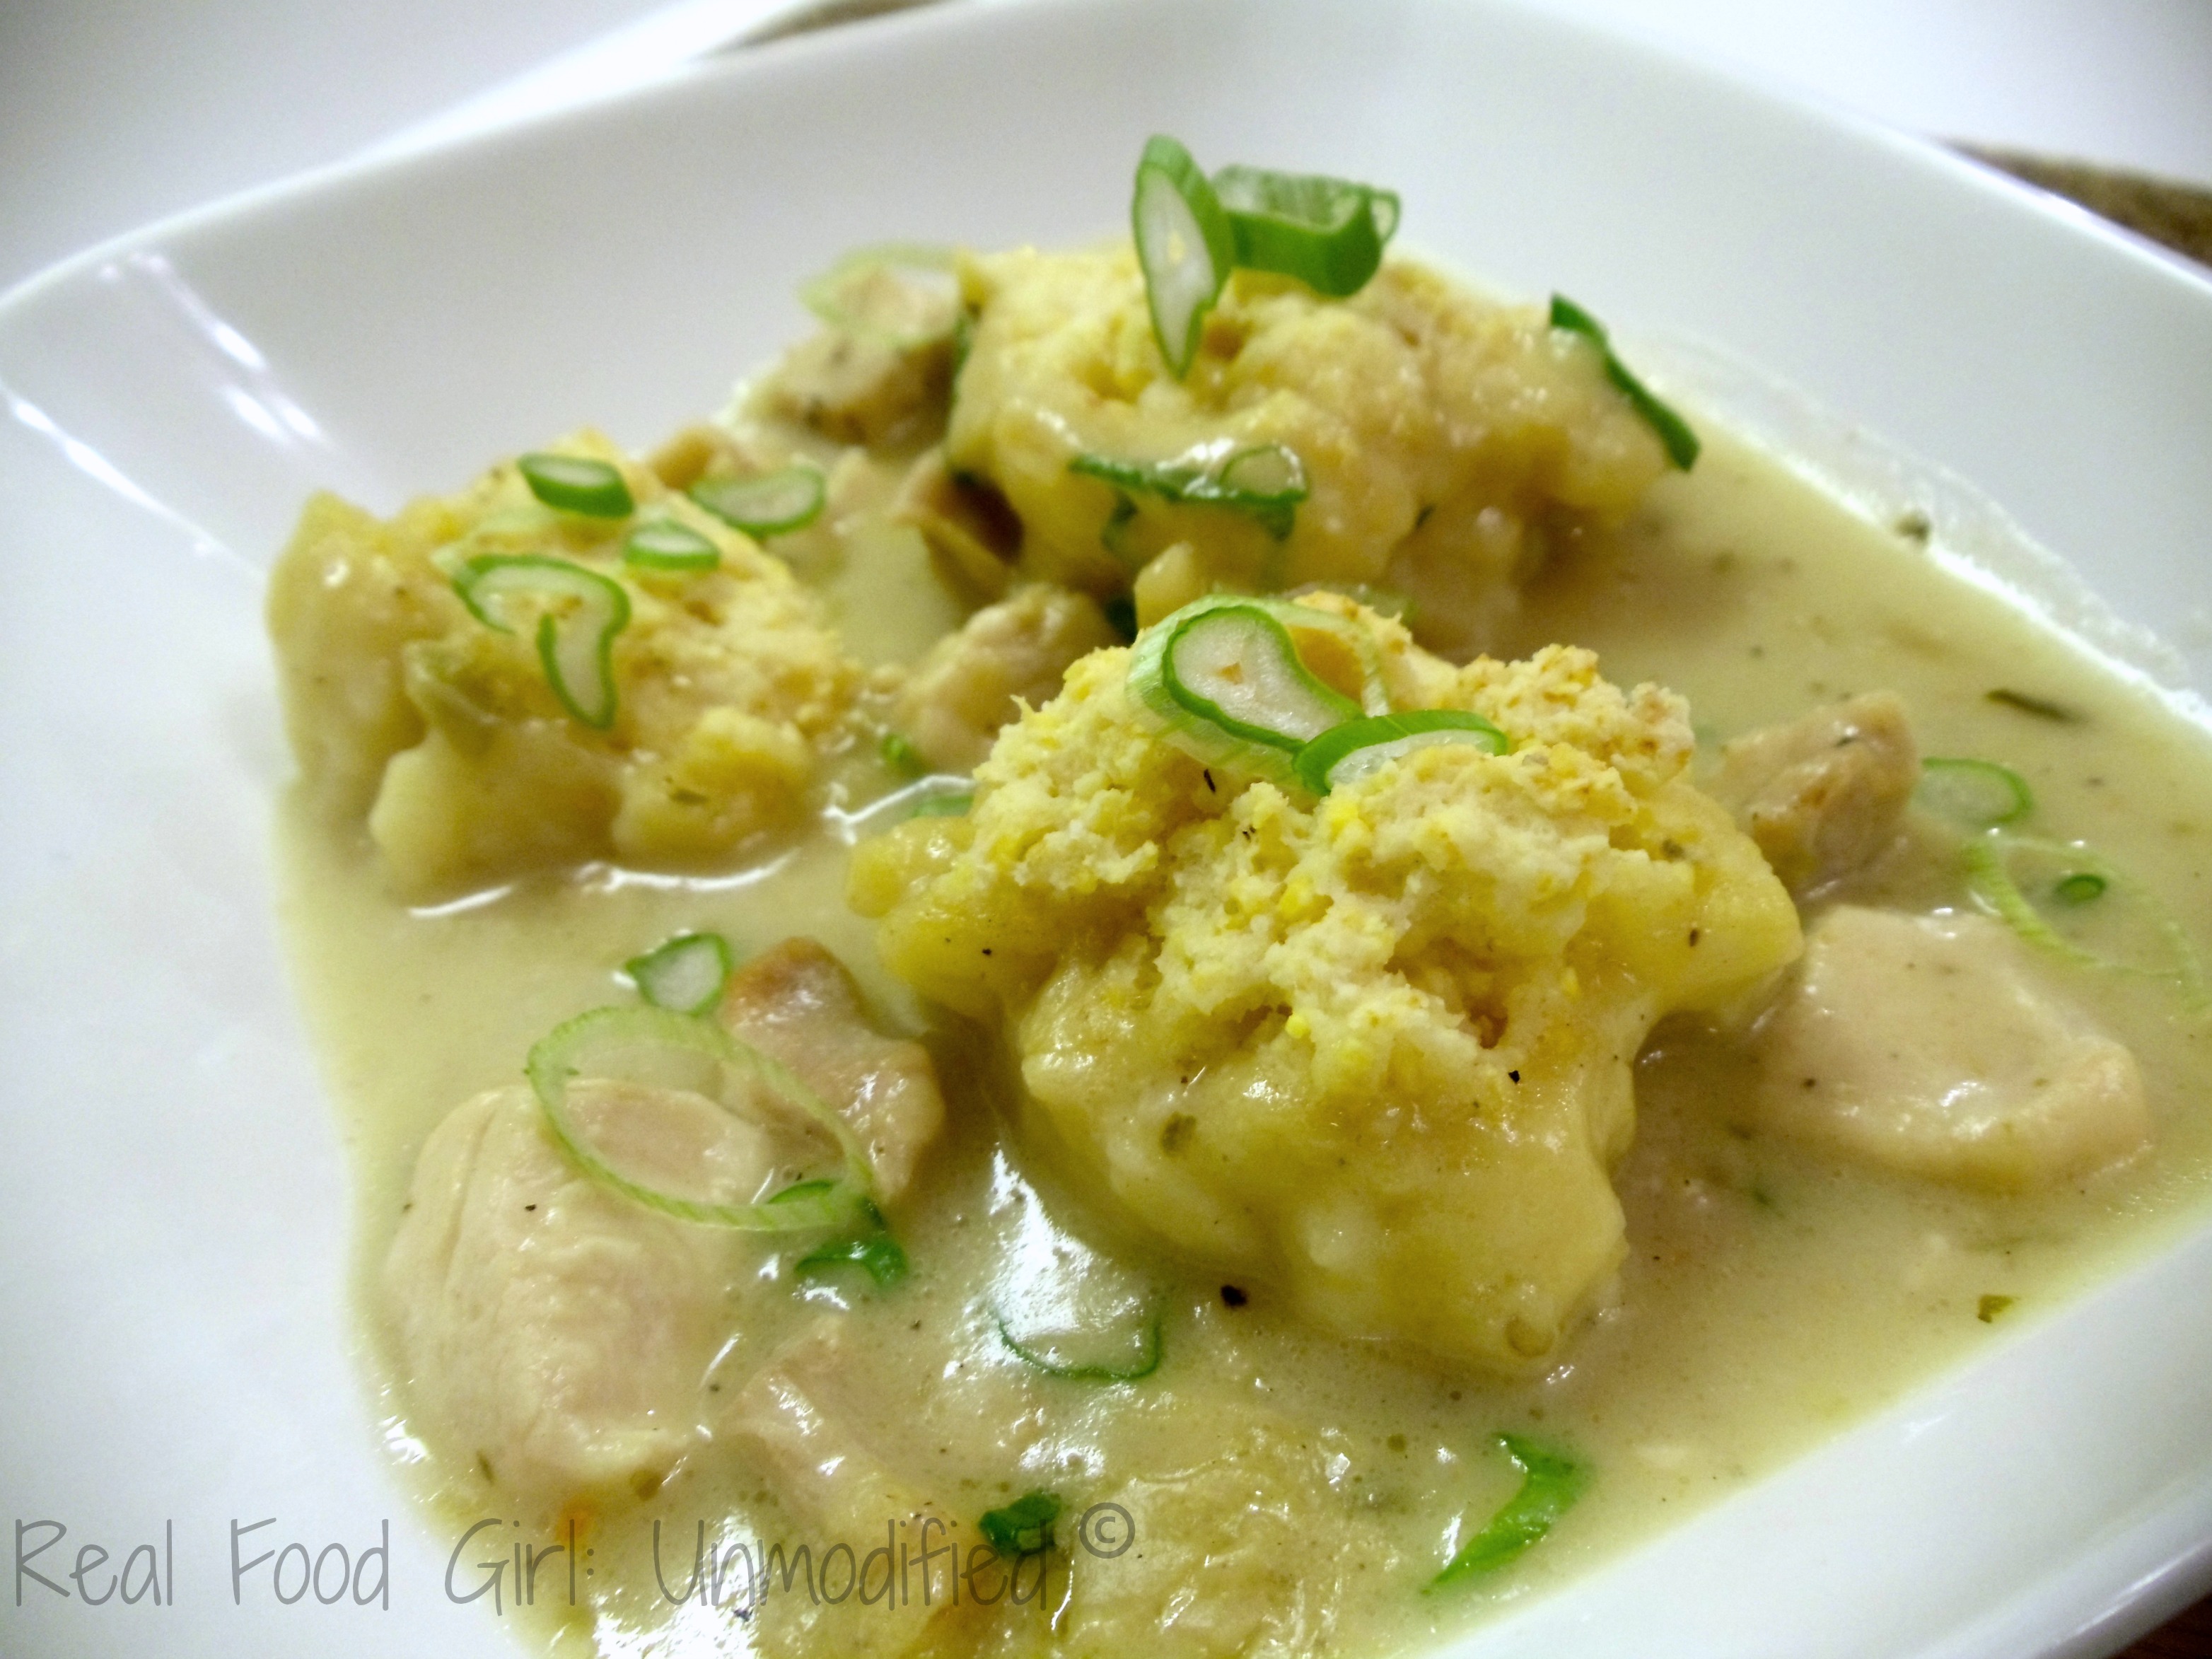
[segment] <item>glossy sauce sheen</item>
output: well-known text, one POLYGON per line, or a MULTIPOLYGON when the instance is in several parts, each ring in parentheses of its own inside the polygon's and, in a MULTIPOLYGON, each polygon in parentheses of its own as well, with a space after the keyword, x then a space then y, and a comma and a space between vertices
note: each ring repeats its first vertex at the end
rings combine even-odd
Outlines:
MULTIPOLYGON (((1368 1554, 1347 1576, 1332 1651, 1413 1650, 1695 1510, 1889 1401, 1936 1368, 1965 1361, 2200 1213, 2212 1160, 2212 1035, 2174 996, 2107 975, 2062 970, 2059 981, 2137 1054, 2158 1128, 2155 1149, 2128 1167, 2047 1194, 2001 1199, 1849 1170, 1745 1127, 1747 1063, 1727 1039, 1674 1022, 1655 1032, 1638 1067, 1638 1141, 1617 1174, 1632 1245, 1615 1301, 1533 1382, 1452 1375, 1303 1331, 1255 1285, 1237 1298, 1106 1231, 1005 1142, 989 1065, 972 1036, 945 1029, 878 964, 869 928, 842 902, 846 843, 834 824, 733 877, 699 881, 595 871, 420 913, 388 900, 367 849, 293 809, 285 817, 286 902, 296 969, 358 1164, 358 1300, 394 1444, 410 1448, 377 1279, 416 1152, 434 1124, 472 1092, 517 1080, 529 1045, 578 1010, 629 1000, 618 964, 678 930, 716 928, 743 954, 808 933, 846 962, 888 1023, 928 1035, 953 1126, 896 1220, 914 1273, 893 1291, 816 1288, 769 1298, 717 1364, 732 1385, 783 1336, 841 1302, 927 1486, 967 1521, 1034 1486, 1083 1496, 1131 1473, 1200 1462, 1245 1401, 1295 1421, 1328 1446, 1368 1554), (1166 1291, 1165 1363, 1131 1388, 1054 1387, 1041 1424, 993 1418, 1019 1369, 997 1341, 988 1312, 1043 1253, 1107 1252, 1166 1291), (1501 1429, 1569 1449, 1595 1473, 1586 1494, 1540 1547, 1496 1578, 1431 1596, 1419 1589, 1513 1488, 1513 1473, 1491 1446, 1501 1429)), ((2144 880, 2212 951, 2212 755, 2203 735, 2055 635, 1940 570, 1916 538, 1856 519, 1768 459, 1713 438, 1693 475, 1667 479, 1624 531, 1565 550, 1529 591, 1510 652, 1563 640, 1594 647, 1616 683, 1657 679, 1689 696, 1705 763, 1718 740, 1855 692, 1891 688, 1905 697, 1923 753, 2002 759, 2033 785, 2039 835, 2085 840, 2144 880), (2055 722, 1987 699, 1999 687, 2063 704, 2081 718, 2055 722)), ((592 1571, 571 1609, 564 1581, 511 1619, 562 1651, 631 1652, 658 1630, 703 1653, 757 1650, 751 1626, 687 1600, 694 1543, 793 1532, 751 1478, 705 1461, 593 1522, 592 1571)), ((884 538, 872 568, 812 571, 863 656, 909 659, 957 619, 910 538, 884 538)), ((476 1470, 443 1467, 417 1448, 441 1553, 477 1517, 508 1512, 476 1470)), ((1956 888, 1909 860, 1858 880, 1848 896, 1915 909, 1960 902, 1956 888)), ((871 761, 853 760, 843 788, 857 802, 888 787, 871 761)), ((1072 1550, 1063 1571, 1111 1570, 1072 1550)), ((795 1631, 758 1650, 806 1650, 795 1631)), ((561 1516, 525 1522, 553 1542, 561 1516)))

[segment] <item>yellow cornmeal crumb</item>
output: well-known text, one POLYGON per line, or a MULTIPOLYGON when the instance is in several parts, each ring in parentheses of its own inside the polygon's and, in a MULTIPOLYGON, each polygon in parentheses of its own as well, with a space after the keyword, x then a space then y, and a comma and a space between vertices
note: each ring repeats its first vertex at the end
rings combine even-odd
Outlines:
POLYGON ((271 579, 269 608, 293 741, 308 790, 334 815, 364 815, 397 890, 429 895, 538 867, 606 856, 641 865, 682 866, 716 860, 749 836, 792 817, 806 796, 820 754, 840 743, 860 674, 786 566, 588 431, 556 447, 616 465, 633 492, 636 518, 598 520, 540 505, 514 465, 501 465, 456 496, 415 501, 386 523, 327 494, 312 499, 271 579), (617 709, 611 730, 594 731, 568 714, 548 683, 527 629, 503 634, 473 618, 452 586, 459 562, 482 553, 555 555, 618 581, 627 591, 633 615, 611 647, 617 709), (644 516, 672 520, 708 538, 721 553, 720 568, 707 573, 641 573, 622 562, 622 537, 644 516))
POLYGON ((1632 1133, 1632 1061, 1653 1023, 1668 1012, 1713 1006, 1790 961, 1801 948, 1795 909, 1753 846, 1682 774, 1692 745, 1681 700, 1651 686, 1625 694, 1600 678, 1591 653, 1553 646, 1524 662, 1451 666, 1411 647, 1398 624, 1333 599, 1376 634, 1398 706, 1474 708, 1512 739, 1502 757, 1462 744, 1422 747, 1318 800, 1201 764, 1163 738, 1125 686, 1128 652, 1106 649, 1075 665, 1061 696, 1002 731, 965 818, 916 820, 859 849, 850 891, 893 969, 926 994, 1002 1029, 1022 1067, 1032 1127, 1064 1148, 1070 1169, 1170 1245, 1213 1266, 1285 1287, 1304 1313, 1342 1334, 1395 1340, 1451 1359, 1510 1369, 1544 1357, 1601 1294, 1624 1250, 1623 1216, 1607 1176, 1632 1133))
POLYGON ((1295 280, 1241 270, 1231 276, 1188 376, 1171 378, 1153 338, 1141 276, 1127 246, 1060 254, 1024 250, 967 259, 963 284, 978 319, 958 381, 945 447, 952 467, 993 480, 1023 521, 1022 564, 1031 576, 1106 594, 1127 588, 1139 567, 1164 554, 1190 598, 1212 586, 1387 583, 1417 598, 1425 638, 1461 655, 1487 641, 1535 552, 1535 522, 1577 514, 1607 522, 1625 517, 1667 465, 1658 439, 1604 375, 1599 354, 1577 337, 1551 329, 1542 310, 1487 302, 1411 261, 1393 258, 1352 299, 1327 301, 1295 280), (1311 489, 1284 542, 1237 513, 1133 495, 1121 507, 1113 485, 1068 470, 1083 453, 1139 462, 1225 455, 1264 442, 1285 445, 1300 458, 1311 489))

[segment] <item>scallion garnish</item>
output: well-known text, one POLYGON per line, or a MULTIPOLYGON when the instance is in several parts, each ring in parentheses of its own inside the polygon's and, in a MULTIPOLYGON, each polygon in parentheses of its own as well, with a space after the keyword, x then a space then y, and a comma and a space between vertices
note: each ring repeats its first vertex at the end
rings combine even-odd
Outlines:
POLYGON ((586 516, 604 518, 626 518, 634 509, 634 498, 618 468, 604 460, 549 453, 534 453, 520 457, 518 467, 535 497, 548 507, 586 516))
POLYGON ((1211 179, 1233 231, 1236 265, 1294 276, 1322 295, 1344 298, 1358 291, 1379 268, 1384 244, 1398 223, 1398 199, 1394 192, 1326 176, 1287 173, 1233 165, 1217 171, 1211 179))
POLYGON ((653 950, 625 962, 623 969, 646 1001, 656 1006, 693 1016, 705 1013, 719 1001, 734 967, 732 954, 726 939, 714 933, 685 933, 674 936, 653 950))
POLYGON ((910 1267, 906 1254, 890 1233, 880 1211, 871 1202, 863 1206, 864 1231, 853 1237, 825 1242, 796 1262, 794 1271, 804 1277, 820 1277, 847 1267, 860 1267, 879 1289, 886 1289, 902 1279, 910 1267))
POLYGON ((709 538, 672 520, 653 520, 635 526, 623 542, 623 555, 625 562, 635 568, 669 572, 696 572, 718 568, 721 552, 709 538))
POLYGON ((1328 794, 1333 787, 1370 775, 1382 766, 1416 748, 1441 744, 1466 744, 1493 756, 1506 754, 1510 745, 1504 733, 1483 716, 1467 710, 1444 708, 1382 714, 1351 720, 1322 732, 1298 751, 1292 763, 1298 779, 1316 795, 1328 794))
POLYGON ((827 497, 823 473, 811 466, 795 465, 747 479, 718 478, 700 481, 687 492, 694 501, 733 526, 758 538, 797 530, 812 522, 822 512, 827 497))
POLYGON ((1154 1308, 1139 1334, 1133 1354, 1125 1361, 1096 1358, 1095 1338, 1079 1339, 1064 1335, 1016 1337, 1001 1315, 993 1311, 994 1324, 1000 1341, 1017 1358, 1040 1373, 1060 1380, 1127 1383, 1146 1378, 1158 1369, 1164 1355, 1163 1314, 1154 1308))
POLYGON ((1231 765, 1279 783, 1297 782, 1294 757, 1314 737, 1363 714, 1361 706, 1318 678, 1304 662, 1280 613, 1295 608, 1218 594, 1185 606, 1141 634, 1131 656, 1127 683, 1138 701, 1165 725, 1168 739, 1206 763, 1231 765))
POLYGON ((972 808, 974 799, 972 791, 955 793, 939 793, 926 795, 914 806, 909 816, 913 817, 964 817, 972 808))
POLYGON ((902 352, 952 337, 963 316, 956 278, 957 252, 946 246, 916 244, 884 244, 856 249, 801 288, 801 299, 823 321, 860 337, 902 352))
POLYGON ((1014 1559, 1049 1549, 1054 1542, 1053 1525, 1064 1506, 1058 1494, 1042 1489, 1030 1492, 1010 1504, 987 1512, 978 1520, 977 1529, 992 1549, 1003 1558, 1014 1559))
POLYGON ((1965 846, 1963 859, 1969 890, 1979 905, 2013 928, 2023 939, 2076 966, 2174 981, 2192 1006, 2202 1006, 2208 995, 2203 972, 2188 933, 2148 891, 2087 847, 1994 831, 1974 837, 1965 846))
POLYGON ((1502 1569, 1545 1537, 1559 1517, 1577 1501, 1588 1482, 1588 1471, 1571 1460, 1521 1436, 1500 1431, 1495 1440, 1523 1477, 1518 1491, 1474 1536, 1466 1541, 1424 1589, 1431 1592, 1502 1569))
POLYGON ((687 1221, 750 1231, 783 1232, 845 1226, 869 1213, 873 1177, 865 1147, 846 1122, 786 1066, 737 1039, 712 1021, 655 1006, 602 1008, 567 1021, 531 1048, 526 1071, 555 1139, 585 1172, 647 1207, 687 1221), (738 1116, 757 1121, 752 1107, 763 1091, 791 1115, 828 1134, 842 1153, 843 1167, 836 1177, 798 1183, 759 1203, 729 1204, 680 1197, 643 1184, 618 1171, 593 1147, 568 1110, 568 1090, 577 1078, 616 1077, 639 1074, 660 1085, 684 1088, 713 1100, 738 1116))
POLYGON ((1147 142, 1137 167, 1132 210, 1133 234, 1157 342, 1172 373, 1178 380, 1187 374, 1201 339, 1205 318, 1215 305, 1235 258, 1235 239, 1230 221, 1212 185, 1182 144, 1170 137, 1155 136, 1147 142))
POLYGON ((630 599, 618 582, 573 562, 544 556, 487 554, 468 559, 453 579, 456 592, 477 620, 501 633, 515 633, 517 622, 536 613, 535 641, 543 671, 562 706, 578 721, 599 731, 612 727, 617 704, 611 661, 612 641, 631 620, 630 599))
POLYGON ((1923 760, 1923 777, 1915 794, 1921 805, 1964 829, 1982 830, 2016 823, 2033 810, 2034 799, 2027 781, 2014 769, 1994 762, 1969 757, 1929 757, 1923 760))
POLYGON ((909 777, 919 777, 927 769, 914 743, 902 733, 892 731, 885 732, 880 741, 878 750, 880 759, 887 769, 899 775, 909 777))
POLYGON ((1294 526, 1296 507, 1310 494, 1310 485, 1300 458, 1285 444, 1268 442, 1243 447, 1217 459, 1199 455, 1158 462, 1138 462, 1094 453, 1080 453, 1069 462, 1069 471, 1102 480, 1124 492, 1102 534, 1110 551, 1121 552, 1114 539, 1135 514, 1130 495, 1146 494, 1172 503, 1216 506, 1249 516, 1278 541, 1286 538, 1294 526))
POLYGON ((1658 435, 1672 464, 1682 471, 1692 469, 1702 447, 1692 428, 1678 413, 1651 392, 1620 360, 1610 343, 1607 330, 1595 318, 1564 295, 1553 295, 1549 314, 1550 326, 1573 332, 1591 341, 1601 352, 1605 374, 1658 435))

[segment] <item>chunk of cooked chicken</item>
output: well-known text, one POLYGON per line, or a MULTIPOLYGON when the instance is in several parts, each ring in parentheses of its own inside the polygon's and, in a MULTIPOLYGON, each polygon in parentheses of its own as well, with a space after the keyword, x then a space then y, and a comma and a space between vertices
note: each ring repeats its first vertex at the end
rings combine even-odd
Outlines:
POLYGON ((1811 932, 1804 959, 1759 1030, 1758 1107, 1765 1121, 1792 1135, 1874 1165, 1912 1176, 2009 1192, 2047 1186, 2127 1158, 2149 1143, 2153 1127, 2136 1060, 2124 1046, 2096 1030, 2081 1011, 2044 986, 2027 947, 2002 923, 1975 915, 1915 916, 1845 905, 1828 912, 1811 932))
MULTIPOLYGON (((500 1486, 526 1501, 556 1505, 578 1492, 656 1484, 698 1443, 698 1384, 750 1275, 739 1235, 679 1221, 646 1208, 578 1170, 547 1133, 535 1095, 521 1085, 483 1093, 456 1109, 431 1134, 418 1159, 382 1278, 416 1431, 480 1464, 500 1486)), ((766 1134, 698 1095, 599 1081, 578 1083, 570 1097, 577 1122, 623 1166, 677 1189, 731 1203, 750 1200, 775 1164, 766 1134)))
POLYGON ((631 521, 560 512, 538 502, 515 465, 501 465, 457 496, 416 501, 388 523, 326 495, 313 498, 271 577, 268 605, 293 743, 309 793, 334 816, 366 819, 396 888, 427 896, 549 865, 610 856, 650 865, 692 865, 721 857, 750 836, 789 819, 805 798, 823 751, 838 739, 861 672, 785 566, 599 436, 586 432, 562 444, 561 452, 615 466, 642 512, 676 521, 717 549, 714 570, 654 574, 624 562, 622 540, 631 521), (528 620, 509 630, 472 613, 453 586, 459 562, 479 555, 550 556, 619 586, 629 611, 605 657, 615 702, 606 729, 588 726, 560 700, 528 620))
POLYGON ((924 760, 935 770, 969 772, 987 756, 1000 727, 1018 716, 1022 706, 1038 707, 1059 693, 1066 670, 1084 654, 1121 642, 1097 602, 1085 593, 1037 584, 975 613, 957 633, 941 640, 915 671, 898 696, 893 716, 924 760))
POLYGON ((1548 326, 1542 311, 1493 304, 1408 261, 1393 258, 1352 298, 1325 300, 1296 280, 1241 269, 1231 275, 1188 375, 1171 375, 1156 344, 1137 262, 1127 246, 1062 254, 1023 250, 967 260, 962 281, 978 321, 956 390, 945 447, 950 464, 994 483, 1021 519, 1023 573, 1104 595, 1127 591, 1133 572, 1178 542, 1190 544, 1207 588, 1382 583, 1412 592, 1424 641, 1458 657, 1488 643, 1515 605, 1517 581, 1540 553, 1542 522, 1581 517, 1607 522, 1626 516, 1668 463, 1654 432, 1609 381, 1589 343, 1548 326), (1309 489, 1282 540, 1251 514, 1115 485, 1070 470, 1077 458, 1217 469, 1236 454, 1272 444, 1296 453, 1309 489))
POLYGON ((1396 623, 1316 596, 1371 631, 1399 706, 1469 708, 1498 724, 1515 746, 1502 757, 1462 744, 1419 748, 1319 799, 1200 763, 1169 740, 1127 688, 1127 651, 1096 651, 1072 667, 1060 696, 1001 731, 966 817, 914 821, 858 849, 848 896, 861 913, 884 917, 878 939, 890 966, 928 996, 999 1027, 1022 1066, 1030 1122, 1094 1193, 1185 1255, 1285 1287, 1304 1315, 1344 1335, 1393 1339, 1450 1358, 1511 1369, 1548 1353, 1601 1294, 1625 1247, 1622 1213, 1607 1175, 1632 1133, 1631 1064, 1650 1025, 1668 1010, 1714 1006, 1795 957, 1796 913, 1750 842, 1681 775, 1691 746, 1683 705, 1653 686, 1625 694, 1601 679, 1589 653, 1554 647, 1521 664, 1480 660, 1456 671, 1414 648, 1396 623))
POLYGON ((879 1198, 892 1202, 906 1190, 920 1159, 942 1128, 945 1108, 929 1053, 917 1042, 888 1036, 872 1026, 851 975, 836 957, 810 938, 793 937, 752 958, 731 979, 720 1008, 721 1019, 738 1036, 787 1066, 849 1122, 867 1147, 879 1198))
POLYGON ((758 405, 766 413, 804 423, 834 442, 894 449, 927 441, 943 426, 951 384, 951 360, 949 338, 905 348, 830 326, 792 349, 763 382, 758 405))
POLYGON ((1713 793, 1731 808, 1785 884, 1796 894, 1816 890, 1869 863, 1893 842, 1920 775, 1918 754, 1903 702, 1892 692, 1864 694, 1816 710, 1796 720, 1759 728, 1724 745, 1713 793))

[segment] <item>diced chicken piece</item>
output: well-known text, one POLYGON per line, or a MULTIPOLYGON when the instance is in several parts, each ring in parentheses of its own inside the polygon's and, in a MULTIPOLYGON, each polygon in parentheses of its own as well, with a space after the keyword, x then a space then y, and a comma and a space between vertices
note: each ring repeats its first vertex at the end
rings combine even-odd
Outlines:
POLYGON ((1895 694, 1877 691, 1821 708, 1796 721, 1759 729, 1725 745, 1714 793, 1731 808, 1784 884, 1796 894, 1815 890, 1863 866, 1893 842, 1919 776, 1919 759, 1904 706, 1895 694))
POLYGON ((966 586, 983 599, 997 599, 1006 592, 1021 547, 1023 532, 1020 521, 997 488, 980 480, 951 472, 939 447, 921 455, 908 470, 891 508, 893 517, 920 530, 936 556, 966 586))
POLYGON ((802 422, 835 441, 883 449, 924 441, 944 424, 950 400, 951 372, 950 341, 946 338, 902 349, 835 327, 824 329, 790 350, 763 386, 763 404, 770 414, 802 422))
POLYGON ((1916 916, 1846 905, 1829 912, 1811 933, 1804 959, 1758 1036, 1759 1109, 1769 1122, 1793 1135, 1901 1174, 2009 1192, 2047 1186, 2129 1158, 2149 1142, 2153 1128, 2137 1066, 2127 1048, 2093 1030, 2081 1012, 2039 985, 2025 945, 2003 925, 1978 915, 1916 916))
POLYGON ((1058 695, 1067 667, 1092 651, 1121 643, 1097 603, 1086 594, 1038 584, 974 614, 959 632, 939 641, 915 671, 899 697, 895 716, 924 760, 936 770, 969 772, 988 754, 1000 726, 1018 716, 1020 703, 1037 708, 1058 695))
MULTIPOLYGON (((557 1504, 578 1492, 654 1486, 698 1441, 698 1388, 742 1286, 739 1236, 659 1215, 579 1170, 550 1137, 532 1091, 520 1085, 480 1094, 455 1109, 432 1133, 419 1158, 383 1275, 416 1426, 524 1500, 557 1504)), ((722 1201, 751 1200, 776 1162, 766 1134, 696 1094, 595 1080, 572 1089, 571 1107, 580 1127, 619 1166, 672 1191, 722 1201)))
POLYGON ((918 1042, 884 1036, 870 1023, 857 988, 839 960, 811 938, 793 937, 752 958, 730 981, 722 1004, 721 1017, 738 1036, 788 1066, 853 1126, 868 1147, 880 1199, 893 1200, 908 1187, 919 1160, 943 1127, 943 1101, 929 1054, 918 1042))

